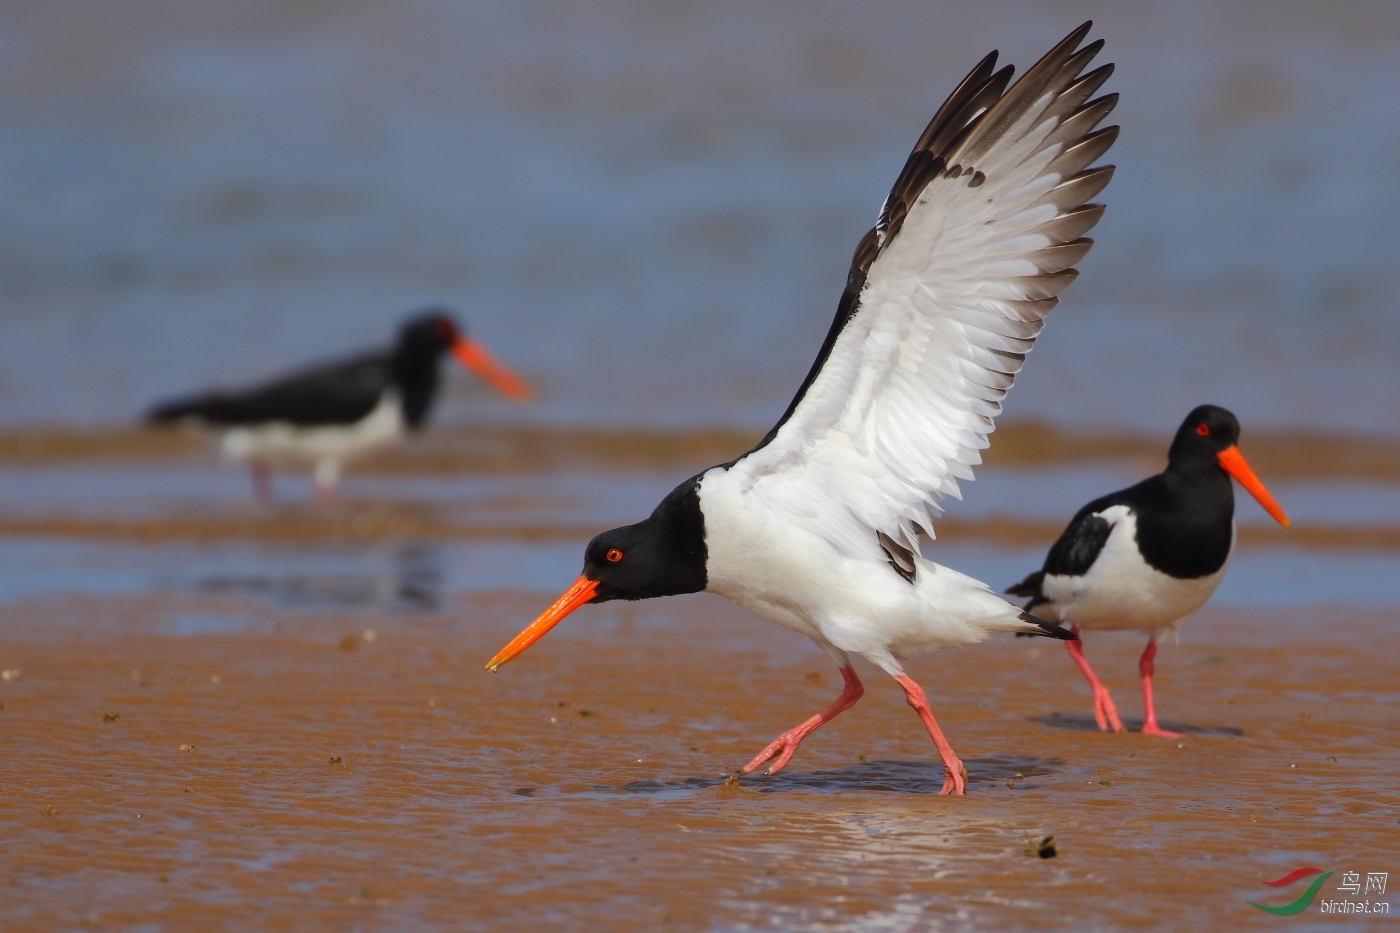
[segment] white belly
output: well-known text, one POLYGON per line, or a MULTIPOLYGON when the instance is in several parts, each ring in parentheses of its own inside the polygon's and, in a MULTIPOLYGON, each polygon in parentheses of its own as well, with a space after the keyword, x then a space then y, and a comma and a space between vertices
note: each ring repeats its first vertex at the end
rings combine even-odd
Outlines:
POLYGON ((1210 597, 1223 577, 1228 561, 1215 573, 1195 579, 1179 579, 1158 571, 1143 560, 1136 543, 1136 519, 1128 508, 1120 505, 1105 510, 1101 516, 1113 523, 1109 538, 1088 572, 1084 576, 1046 575, 1041 588, 1052 603, 1036 607, 1033 612, 1055 621, 1076 625, 1087 630, 1168 630, 1202 606, 1210 597))
POLYGON ((342 463, 400 439, 406 431, 397 392, 386 391, 375 408, 357 422, 343 425, 299 426, 284 421, 229 429, 222 437, 221 450, 225 457, 239 461, 257 460, 275 464, 292 463, 342 463))
POLYGON ((929 650, 977 643, 998 632, 1024 630, 1019 610, 995 595, 984 584, 920 557, 913 585, 890 568, 871 530, 868 548, 856 554, 844 553, 801 515, 776 510, 730 474, 718 468, 705 475, 699 490, 706 530, 708 589, 759 615, 838 650, 858 654, 893 672, 899 671, 898 659, 929 650))

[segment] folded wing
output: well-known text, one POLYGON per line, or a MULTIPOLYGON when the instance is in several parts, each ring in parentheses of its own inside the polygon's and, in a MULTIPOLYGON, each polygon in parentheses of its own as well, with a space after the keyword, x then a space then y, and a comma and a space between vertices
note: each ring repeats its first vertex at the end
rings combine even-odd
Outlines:
POLYGON ((1055 47, 1013 85, 1010 67, 995 71, 995 51, 974 69, 929 123, 885 202, 877 224, 859 243, 837 315, 816 362, 785 415, 759 446, 732 467, 747 472, 751 492, 820 523, 825 537, 855 554, 872 548, 880 532, 914 548, 920 529, 930 534, 943 496, 959 497, 957 479, 970 479, 1008 389, 1061 292, 1078 274, 1072 267, 1093 243, 1083 236, 1100 218, 1104 207, 1089 202, 1109 182, 1113 166, 1089 167, 1116 139, 1117 127, 1095 130, 1116 104, 1117 94, 1090 99, 1112 71, 1111 64, 1083 73, 1102 41, 1079 47, 1092 25, 1087 22, 1055 47))
POLYGON ((157 423, 193 419, 216 425, 232 426, 279 422, 300 426, 355 423, 374 409, 391 380, 391 362, 385 354, 376 353, 316 367, 245 390, 217 391, 158 404, 148 414, 148 419, 157 423))

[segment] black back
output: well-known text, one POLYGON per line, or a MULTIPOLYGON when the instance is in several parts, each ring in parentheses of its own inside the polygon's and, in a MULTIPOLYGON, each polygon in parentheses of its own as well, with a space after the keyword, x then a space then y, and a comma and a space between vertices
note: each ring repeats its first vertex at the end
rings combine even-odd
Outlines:
POLYGON ((1116 505, 1125 505, 1135 513, 1138 549, 1149 566, 1177 579, 1192 579, 1216 573, 1228 558, 1233 540, 1233 489, 1229 475, 1222 469, 1216 454, 1236 444, 1240 426, 1231 412, 1217 406, 1203 404, 1192 411, 1178 430, 1169 451, 1168 469, 1135 485, 1095 500, 1080 509, 1050 550, 1042 569, 1008 590, 1008 594, 1031 598, 1027 610, 1046 601, 1040 589, 1045 575, 1083 576, 1090 569, 1112 531, 1108 522, 1096 514, 1116 505))
POLYGON ((314 366, 244 390, 208 393, 158 404, 147 415, 155 423, 192 419, 225 426, 282 422, 298 426, 343 425, 359 421, 372 411, 387 388, 398 388, 405 420, 410 427, 417 428, 423 423, 437 391, 439 359, 459 336, 458 326, 445 311, 428 311, 411 318, 402 326, 395 345, 391 349, 366 352, 350 358, 314 366))

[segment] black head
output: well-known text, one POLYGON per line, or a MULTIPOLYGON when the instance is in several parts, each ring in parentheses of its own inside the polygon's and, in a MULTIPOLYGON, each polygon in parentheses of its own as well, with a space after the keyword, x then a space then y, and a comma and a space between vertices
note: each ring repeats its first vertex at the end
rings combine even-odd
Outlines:
POLYGON ((444 309, 428 309, 407 320, 401 328, 393 362, 395 381, 405 392, 405 408, 410 425, 417 426, 425 415, 436 387, 439 361, 445 352, 450 352, 464 368, 472 372, 507 397, 520 402, 527 401, 532 392, 525 380, 491 357, 480 344, 469 338, 450 312, 444 309))
POLYGON ((1169 464, 1178 469, 1200 466, 1219 467, 1219 453, 1236 446, 1240 431, 1239 423, 1231 412, 1218 406, 1206 404, 1196 407, 1182 423, 1175 436, 1169 452, 1169 464))
POLYGON ((1240 429, 1237 419, 1228 410, 1212 405, 1202 405, 1193 410, 1179 428, 1169 451, 1169 465, 1164 477, 1173 478, 1180 483, 1198 488, 1210 485, 1213 476, 1223 474, 1236 479, 1283 527, 1288 527, 1289 521, 1285 513, 1253 472, 1237 445, 1240 429))
POLYGON ((456 346, 461 339, 461 331, 452 316, 444 310, 433 309, 422 312, 407 320, 401 327, 392 358, 393 380, 402 393, 405 419, 412 428, 421 427, 434 400, 439 379, 439 362, 444 353, 456 346))
POLYGON ((582 576, 597 583, 594 602, 622 599, 635 600, 697 592, 704 589, 707 582, 703 516, 700 512, 696 480, 691 480, 671 492, 645 521, 599 534, 587 545, 582 576))
POLYGON ((707 555, 703 514, 700 507, 697 477, 683 483, 668 495, 646 521, 596 535, 586 549, 583 573, 556 601, 489 661, 486 668, 491 672, 525 650, 571 612, 586 603, 622 599, 636 600, 704 591, 707 583, 707 555))
POLYGON ((415 314, 401 325, 396 346, 397 355, 430 359, 434 362, 466 333, 447 309, 431 308, 415 314))

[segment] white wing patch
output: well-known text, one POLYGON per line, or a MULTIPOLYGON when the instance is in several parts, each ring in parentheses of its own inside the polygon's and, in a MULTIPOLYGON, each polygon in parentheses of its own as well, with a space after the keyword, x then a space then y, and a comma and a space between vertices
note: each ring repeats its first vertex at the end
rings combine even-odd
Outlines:
MULTIPOLYGON (((929 160, 931 176, 896 219, 892 235, 877 227, 875 248, 857 304, 812 383, 770 442, 733 464, 750 493, 781 513, 814 519, 837 548, 852 555, 876 548, 877 531, 916 549, 918 531, 930 533, 943 496, 960 497, 958 479, 971 479, 1006 393, 1061 290, 1078 274, 1070 266, 1085 254, 1092 242, 1081 237, 1099 218, 1103 208, 1085 203, 1107 184, 1112 168, 1084 169, 1110 145, 1117 128, 1092 132, 1115 103, 1116 94, 1083 103, 1107 76, 1107 68, 1081 78, 1079 73, 1098 46, 1075 51, 1086 30, 1080 29, 989 105, 977 111, 951 147, 929 160)), ((882 227, 898 188, 882 213, 882 227)))

